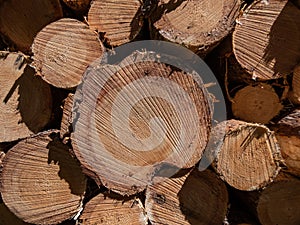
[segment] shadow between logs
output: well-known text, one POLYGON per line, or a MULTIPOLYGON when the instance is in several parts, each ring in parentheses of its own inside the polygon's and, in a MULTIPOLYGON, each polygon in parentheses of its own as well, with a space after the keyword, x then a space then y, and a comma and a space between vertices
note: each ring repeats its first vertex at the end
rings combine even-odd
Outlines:
POLYGON ((84 194, 85 190, 85 177, 83 174, 79 164, 74 158, 70 155, 68 146, 63 144, 59 139, 59 135, 55 133, 53 133, 48 136, 52 139, 49 143, 48 142, 47 149, 49 149, 48 156, 48 164, 54 163, 55 164, 59 165, 59 170, 58 174, 60 178, 65 180, 69 185, 72 194, 78 195, 81 196, 84 194))
POLYGON ((292 72, 293 69, 300 61, 300 11, 292 2, 288 2, 275 21, 271 28, 269 35, 269 40, 263 58, 264 62, 268 64, 274 60, 274 65, 273 69, 275 74, 279 74, 286 75, 292 72))

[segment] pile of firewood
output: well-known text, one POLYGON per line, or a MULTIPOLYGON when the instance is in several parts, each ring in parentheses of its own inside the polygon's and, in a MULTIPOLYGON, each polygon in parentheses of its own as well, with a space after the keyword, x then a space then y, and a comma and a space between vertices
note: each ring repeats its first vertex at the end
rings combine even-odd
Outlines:
POLYGON ((259 225, 300 225, 300 1, 292 0, 106 0, 0 0, 0 207, 0 225, 35 224, 126 224, 259 225), (213 117, 219 109, 220 99, 210 93, 210 87, 217 84, 196 83, 193 75, 166 63, 143 60, 138 62, 133 61, 143 53, 132 52, 119 66, 100 66, 99 61, 119 47, 139 40, 161 40, 181 45, 195 53, 204 60, 216 76, 225 98, 227 114, 225 120, 213 117), (167 78, 172 88, 161 85, 167 78), (204 159, 209 164, 207 168, 200 168, 204 159))

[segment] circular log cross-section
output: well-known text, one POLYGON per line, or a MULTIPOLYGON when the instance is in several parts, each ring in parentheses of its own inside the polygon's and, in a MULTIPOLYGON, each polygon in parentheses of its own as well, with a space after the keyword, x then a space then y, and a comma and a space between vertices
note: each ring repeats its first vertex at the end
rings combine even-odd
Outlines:
POLYGON ((193 51, 202 53, 207 51, 210 47, 214 47, 219 42, 234 28, 234 23, 239 11, 239 3, 235 0, 202 0, 180 1, 168 1, 162 0, 158 2, 158 7, 152 14, 150 20, 154 27, 154 32, 158 32, 165 40, 184 45, 193 51))
POLYGON ((148 187, 146 191, 146 196, 145 209, 151 223, 152 224, 167 224, 171 225, 175 224, 188 225, 188 224, 197 225, 207 224, 214 225, 219 225, 223 222, 227 212, 228 196, 227 190, 225 185, 217 176, 214 172, 208 170, 201 172, 194 170, 187 177, 187 175, 177 178, 171 178, 161 183, 148 187))
POLYGON ((9 150, 3 162, 3 169, 1 175, 1 195, 6 206, 17 216, 25 222, 37 224, 56 224, 74 216, 81 210, 83 195, 85 191, 85 177, 82 173, 79 164, 71 156, 68 152, 69 148, 58 140, 58 133, 49 131, 33 137, 23 140, 9 150))
POLYGON ((35 76, 35 70, 28 66, 24 55, 20 53, 16 53, 0 52, 0 82, 1 86, 0 91, 0 142, 8 142, 13 141, 30 136, 32 134, 38 132, 46 126, 50 119, 51 114, 52 102, 51 91, 49 85, 43 81, 40 77, 35 76))
POLYGON ((165 64, 156 62, 147 61, 135 63, 130 63, 121 68, 109 65, 89 70, 79 92, 76 92, 74 99, 75 119, 73 126, 75 131, 72 138, 74 151, 83 166, 94 172, 101 181, 103 185, 121 194, 132 194, 143 190, 156 174, 163 170, 174 170, 170 177, 181 168, 190 168, 198 162, 207 143, 211 125, 211 105, 204 86, 197 82, 193 74, 187 74, 177 70, 173 70, 165 64))
POLYGON ((62 17, 63 15, 62 9, 59 0, 6 0, 4 1, 0 1, 0 32, 7 38, 16 45, 17 49, 19 50, 28 52, 35 36, 43 27, 56 20, 62 17))
POLYGON ((142 24, 141 16, 142 14, 140 10, 141 4, 141 0, 120 0, 116 1, 102 0, 93 0, 90 9, 88 13, 88 22, 91 28, 99 32, 104 34, 104 37, 110 46, 118 46, 129 42, 135 38, 140 31, 143 23, 142 24))
POLYGON ((34 54, 33 58, 34 60, 33 64, 36 68, 38 74, 47 82, 55 87, 64 88, 75 88, 80 82, 86 68, 95 61, 102 57, 104 49, 96 34, 84 23, 74 19, 67 18, 63 18, 48 25, 39 32, 35 38, 32 46, 32 50, 34 54))
POLYGON ((109 224, 114 225, 116 224, 121 225, 148 225, 147 218, 142 207, 142 203, 138 200, 130 199, 129 200, 109 198, 108 196, 104 196, 103 194, 100 194, 90 200, 85 206, 83 211, 79 219, 80 224, 84 225, 105 224, 109 224))
POLYGON ((300 221, 300 179, 291 178, 289 179, 285 179, 278 181, 276 181, 264 190, 260 194, 257 206, 257 214, 259 219, 262 224, 271 225, 285 224, 294 225, 298 225, 300 221))
POLYGON ((73 104, 74 94, 70 93, 66 98, 64 101, 63 112, 60 128, 60 136, 63 140, 63 138, 71 133, 72 119, 72 110, 73 104))
POLYGON ((240 65, 248 71, 252 79, 266 80, 278 78, 290 74, 295 66, 299 63, 300 57, 300 16, 299 9, 291 2, 287 0, 270 0, 267 5, 264 0, 254 4, 247 13, 239 19, 239 23, 236 27, 233 33, 233 51, 240 65))
POLYGON ((300 110, 298 109, 283 118, 276 124, 273 127, 276 133, 275 133, 280 147, 281 153, 287 167, 287 172, 288 172, 300 177, 300 132, 299 134, 300 126, 300 110))
POLYGON ((272 181, 277 175, 280 169, 280 162, 282 159, 275 135, 265 126, 257 124, 253 124, 235 120, 230 120, 219 124, 215 129, 217 130, 220 126, 226 126, 226 136, 220 140, 224 139, 219 150, 216 155, 213 165, 216 171, 225 182, 237 189, 247 191, 255 190, 263 187, 272 181))
POLYGON ((232 109, 234 116, 245 121, 249 122, 266 124, 274 117, 278 114, 283 107, 278 96, 272 87, 272 86, 265 84, 260 84, 255 86, 247 86, 238 91, 233 99, 232 105, 232 109))

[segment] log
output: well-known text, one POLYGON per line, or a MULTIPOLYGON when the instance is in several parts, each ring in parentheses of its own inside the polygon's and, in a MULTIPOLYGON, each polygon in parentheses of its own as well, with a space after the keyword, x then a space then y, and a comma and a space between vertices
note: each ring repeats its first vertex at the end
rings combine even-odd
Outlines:
POLYGON ((249 85, 239 90, 236 94, 233 99, 232 106, 232 111, 234 116, 245 121, 249 122, 265 124, 269 123, 271 119, 278 115, 280 111, 283 107, 279 98, 277 94, 271 85, 266 84, 262 83, 259 83, 254 86, 253 85, 249 85))
POLYGON ((294 70, 293 72, 292 85, 292 89, 289 95, 289 98, 292 103, 296 105, 300 105, 300 65, 297 65, 294 70))
POLYGON ((29 67, 25 55, 18 53, 0 52, 0 82, 1 86, 0 93, 0 142, 8 142, 13 141, 27 137, 32 134, 38 132, 44 128, 50 120, 52 103, 51 91, 49 85, 44 82, 41 78, 35 75, 35 70, 29 67))
POLYGON ((9 210, 25 222, 37 224, 57 224, 65 220, 73 217, 81 210, 83 197, 85 192, 86 180, 77 162, 69 153, 69 147, 61 143, 57 131, 48 131, 21 141, 9 150, 3 162, 3 168, 0 179, 1 183, 0 188, 3 201, 9 210))
POLYGON ((35 36, 43 27, 52 22, 62 17, 63 15, 61 6, 59 0, 6 0, 0 2, 0 32, 7 39, 15 45, 17 49, 25 52, 29 52, 35 36))
POLYGON ((265 1, 259 1, 251 7, 249 11, 242 16, 239 20, 239 24, 235 27, 235 31, 233 33, 233 47, 234 53, 238 61, 249 73, 252 79, 266 80, 279 78, 290 74, 295 66, 299 63, 300 57, 300 22, 299 24, 300 16, 299 10, 294 4, 287 0, 270 0, 268 5, 263 2, 265 1))
POLYGON ((88 23, 91 29, 95 30, 101 34, 104 38, 106 43, 111 46, 115 47, 129 42, 135 38, 140 31, 143 24, 141 8, 141 1, 137 0, 121 0, 117 1, 101 0, 93 0, 90 9, 88 13, 88 23))
POLYGON ((29 224, 24 222, 13 214, 5 205, 4 203, 0 203, 0 224, 3 225, 31 225, 29 224))
MULTIPOLYGON (((76 116, 73 125, 75 131, 71 138, 75 154, 83 166, 95 174, 88 174, 108 188, 123 195, 130 195, 144 190, 155 174, 159 174, 159 170, 171 170, 171 176, 181 168, 189 168, 194 166, 200 159, 207 142, 211 124, 211 115, 212 109, 203 84, 196 82, 194 75, 184 73, 179 70, 173 70, 168 66, 162 63, 147 61, 134 62, 129 60, 121 63, 121 67, 111 66, 96 67, 87 72, 85 81, 79 92, 75 93, 74 102, 76 116)), ((142 53, 136 53, 136 58, 140 57, 142 53)))
POLYGON ((281 168, 282 159, 275 135, 264 125, 249 123, 243 121, 233 120, 228 120, 217 125, 214 129, 212 134, 217 142, 211 144, 207 149, 207 151, 211 151, 211 155, 207 157, 212 157, 213 165, 214 168, 221 178, 231 186, 239 190, 250 191, 265 187, 268 183, 269 185, 277 175, 281 168), (225 136, 220 136, 217 131, 225 129, 225 136))
POLYGON ((148 220, 141 202, 139 199, 129 198, 125 199, 119 197, 107 196, 101 193, 100 193, 89 201, 85 206, 83 211, 79 219, 79 223, 83 225, 108 224, 141 225, 148 225, 148 220))
POLYGON ((282 174, 280 174, 273 183, 268 186, 260 192, 238 193, 237 195, 247 206, 252 213, 257 216, 259 220, 262 225, 276 225, 283 224, 294 225, 298 225, 300 221, 300 207, 299 203, 300 199, 300 180, 293 177, 282 174))
POLYGON ((275 132, 280 147, 281 153, 287 166, 286 171, 300 177, 300 136, 299 132, 300 128, 300 109, 296 109, 288 115, 283 118, 276 124, 271 127, 275 132))
POLYGON ((81 79, 87 67, 95 61, 101 59, 104 51, 104 48, 97 36, 86 24, 77 20, 68 18, 63 18, 48 25, 39 32, 35 38, 32 47, 34 61, 32 66, 35 66, 37 73, 47 82, 55 87, 68 89, 76 87, 81 81, 81 79))
POLYGON ((67 136, 69 136, 72 130, 72 114, 73 104, 74 94, 70 93, 64 101, 63 112, 60 128, 60 135, 61 139, 62 139, 67 136))
POLYGON ((156 9, 155 9, 150 17, 150 22, 153 26, 152 35, 155 38, 159 38, 183 45, 197 53, 205 54, 215 46, 226 36, 233 30, 235 20, 238 16, 240 4, 235 0, 221 1, 201 0, 186 1, 160 0, 156 9))
POLYGON ((216 174, 208 170, 200 172, 195 168, 191 173, 181 177, 171 178, 163 182, 148 187, 146 191, 146 197, 145 208, 151 224, 180 224, 184 225, 191 224, 205 224, 218 225, 222 224, 227 212, 228 196, 227 190, 225 184, 218 178, 216 174))
POLYGON ((80 14, 87 12, 90 6, 90 4, 91 0, 63 0, 64 3, 71 9, 80 14))

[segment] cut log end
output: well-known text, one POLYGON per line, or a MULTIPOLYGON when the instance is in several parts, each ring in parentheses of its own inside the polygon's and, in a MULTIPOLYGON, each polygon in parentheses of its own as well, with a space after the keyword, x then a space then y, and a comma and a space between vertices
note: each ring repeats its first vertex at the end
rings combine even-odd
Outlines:
POLYGON ((145 208, 150 220, 151 224, 180 224, 184 225, 193 224, 206 224, 219 225, 223 222, 227 212, 228 196, 225 184, 212 172, 207 170, 202 173, 194 169, 191 173, 179 178, 171 178, 161 183, 148 187, 146 191, 146 199, 145 208))
POLYGON ((25 222, 37 224, 56 224, 72 217, 76 215, 82 206, 82 201, 85 190, 85 178, 78 164, 69 154, 67 146, 61 143, 58 139, 58 133, 49 131, 27 139, 20 142, 9 150, 5 158, 3 164, 3 169, 1 175, 1 194, 4 202, 11 211, 25 222))
POLYGON ((117 199, 111 198, 102 194, 100 194, 93 198, 86 204, 84 209, 79 219, 80 224, 88 225, 101 224, 112 224, 148 225, 147 219, 142 204, 139 199, 127 199, 129 200, 117 199))
POLYGON ((90 4, 91 0, 63 0, 63 1, 67 6, 73 10, 78 13, 83 13, 88 11, 90 4))
POLYGON ((272 86, 265 84, 260 84, 256 86, 247 86, 238 91, 233 99, 232 105, 232 109, 234 116, 245 121, 249 122, 266 124, 274 117, 279 114, 280 111, 283 107, 278 96, 272 87, 272 86))
POLYGON ((92 32, 86 24, 77 20, 68 18, 63 18, 44 27, 36 36, 33 43, 32 50, 34 54, 33 58, 34 60, 33 65, 35 66, 38 73, 43 79, 53 86, 61 88, 75 88, 81 81, 81 79, 87 67, 95 61, 101 59, 104 51, 104 49, 96 34, 92 32))
POLYGON ((30 135, 39 131, 49 122, 51 114, 52 102, 50 87, 39 77, 35 75, 35 71, 26 64, 26 56, 20 53, 15 53, 1 52, 0 63, 1 70, 0 71, 0 81, 1 85, 0 94, 0 142, 7 142, 16 140, 27 137, 30 135))
POLYGON ((0 32, 11 41, 16 45, 17 49, 27 52, 29 52, 31 46, 33 42, 35 36, 43 27, 52 22, 62 17, 63 15, 61 6, 59 0, 38 0, 40 1, 32 0, 10 0, 6 1, 0 1, 0 32))
POLYGON ((71 131, 72 121, 72 112, 73 104, 74 94, 70 93, 64 101, 63 112, 60 129, 60 136, 62 140, 65 136, 66 136, 70 135, 71 131))
POLYGON ((291 102, 296 105, 300 105, 300 65, 299 65, 297 66, 296 66, 293 72, 292 86, 292 90, 289 97, 290 97, 291 102))
POLYGON ((141 18, 142 14, 140 9, 141 5, 141 1, 137 0, 121 0, 117 1, 101 0, 94 0, 91 5, 90 9, 88 13, 88 22, 91 28, 99 32, 104 34, 104 37, 110 46, 118 46, 127 43, 135 38, 140 31, 143 24, 143 20, 141 18))
POLYGON ((189 168, 193 166, 200 160, 202 152, 208 140, 211 118, 211 110, 209 102, 205 95, 205 88, 194 80, 193 75, 184 73, 180 71, 172 71, 170 67, 162 63, 146 62, 133 63, 120 68, 113 66, 107 66, 90 71, 81 90, 82 96, 75 96, 74 104, 79 101, 79 111, 75 112, 79 116, 74 124, 74 136, 77 147, 74 148, 76 154, 82 164, 92 171, 96 172, 105 186, 119 193, 132 194, 145 188, 162 164, 164 168, 189 168), (95 119, 90 116, 91 104, 95 104, 95 119), (95 90, 93 94, 88 92, 95 90), (111 77, 107 80, 103 78, 111 77))
MULTIPOLYGON (((255 190, 266 186, 267 184, 271 183, 278 173, 281 168, 280 163, 282 159, 275 135, 265 126, 257 124, 245 123, 247 122, 233 120, 225 121, 226 125, 226 134, 221 147, 216 156, 215 162, 213 163, 214 167, 223 180, 236 189, 247 191, 255 190)), ((218 125, 217 127, 214 129, 218 129, 218 125)))
POLYGON ((300 49, 300 22, 299 24, 300 16, 299 10, 294 4, 287 0, 279 1, 273 0, 266 4, 265 4, 263 0, 253 5, 249 11, 239 19, 239 24, 237 25, 233 34, 233 49, 236 57, 241 66, 247 70, 252 78, 253 79, 266 80, 275 79, 290 74, 295 66, 299 63, 300 57, 300 51, 295 49, 300 49))
POLYGON ((207 52, 207 50, 214 46, 222 39, 233 29, 233 25, 238 13, 239 4, 235 1, 231 0, 227 1, 209 0, 202 1, 198 0, 188 1, 167 1, 161 0, 159 2, 158 9, 156 9, 150 19, 155 28, 154 32, 158 31, 163 38, 169 41, 184 45, 196 52, 207 52))

